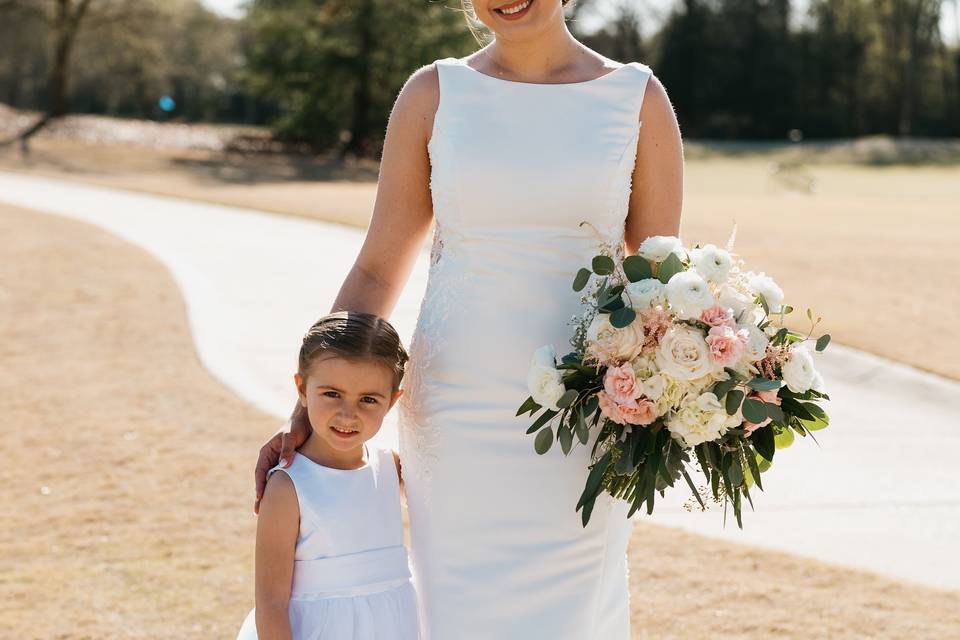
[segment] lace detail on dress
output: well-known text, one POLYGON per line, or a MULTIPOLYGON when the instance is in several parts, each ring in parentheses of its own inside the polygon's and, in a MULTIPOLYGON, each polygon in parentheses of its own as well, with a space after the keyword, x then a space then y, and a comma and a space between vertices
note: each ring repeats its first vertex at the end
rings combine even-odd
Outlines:
POLYGON ((444 221, 456 213, 457 207, 456 192, 451 190, 455 182, 454 177, 453 156, 436 118, 435 126, 428 148, 432 164, 430 182, 435 224, 429 259, 427 286, 420 306, 409 350, 410 359, 405 376, 404 393, 398 402, 398 424, 401 458, 405 462, 404 471, 419 480, 429 481, 432 467, 438 456, 439 426, 429 405, 438 395, 431 369, 433 358, 446 346, 442 339, 449 310, 458 304, 459 297, 468 287, 469 271, 459 260, 455 248, 449 244, 456 239, 456 234, 448 231, 444 221))

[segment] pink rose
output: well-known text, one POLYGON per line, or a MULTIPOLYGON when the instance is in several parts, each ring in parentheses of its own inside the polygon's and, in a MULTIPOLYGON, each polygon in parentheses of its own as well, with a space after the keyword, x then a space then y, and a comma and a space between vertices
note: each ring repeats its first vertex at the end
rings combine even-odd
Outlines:
POLYGON ((635 376, 634 368, 628 363, 620 366, 609 367, 606 372, 604 378, 604 389, 611 399, 618 404, 626 404, 630 402, 640 395, 640 389, 635 376))
POLYGON ((749 334, 746 329, 735 330, 727 325, 719 325, 711 328, 705 340, 710 348, 711 355, 714 361, 723 366, 730 366, 738 361, 749 340, 749 334))
POLYGON ((626 403, 620 404, 614 401, 611 396, 604 391, 600 391, 597 395, 602 414, 608 418, 619 424, 647 425, 657 419, 656 404, 645 398, 637 400, 631 400, 626 403))
POLYGON ((616 402, 612 400, 608 394, 604 391, 599 391, 597 395, 599 402, 599 406, 603 415, 613 421, 620 424, 625 424, 625 419, 621 412, 616 402))
POLYGON ((626 423, 638 425, 647 425, 653 422, 657 417, 656 405, 648 399, 643 398, 624 405, 619 405, 619 409, 626 423))
MULTIPOLYGON (((772 389, 770 390, 760 391, 751 393, 746 397, 761 400, 766 403, 775 404, 779 406, 782 402, 778 394, 778 389, 772 389)), ((768 417, 759 424, 753 423, 745 419, 743 423, 744 428, 748 434, 770 423, 772 419, 768 417)))
POLYGON ((700 320, 713 327, 722 326, 727 326, 735 330, 736 326, 732 309, 718 305, 715 305, 706 309, 701 312, 700 320))

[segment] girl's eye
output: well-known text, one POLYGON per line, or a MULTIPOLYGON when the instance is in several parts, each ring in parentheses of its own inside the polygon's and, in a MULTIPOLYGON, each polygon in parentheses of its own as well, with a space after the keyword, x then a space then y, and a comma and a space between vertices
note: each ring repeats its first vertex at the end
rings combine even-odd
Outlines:
POLYGON ((324 395, 328 397, 338 397, 338 393, 335 391, 326 391, 328 392, 324 392, 324 395))
POLYGON ((366 401, 367 400, 371 401, 372 404, 376 404, 378 401, 377 399, 371 396, 366 396, 362 399, 366 401))

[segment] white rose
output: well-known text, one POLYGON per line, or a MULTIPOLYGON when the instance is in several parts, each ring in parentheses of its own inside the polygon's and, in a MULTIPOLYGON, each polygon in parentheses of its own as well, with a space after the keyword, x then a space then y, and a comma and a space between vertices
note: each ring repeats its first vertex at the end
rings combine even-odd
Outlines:
POLYGON ((733 265, 732 255, 728 251, 719 248, 712 244, 708 244, 701 248, 691 249, 690 256, 695 269, 702 277, 711 282, 720 283, 725 281, 733 265))
POLYGON ((769 339, 766 333, 755 324, 749 323, 738 323, 738 329, 746 329, 749 335, 746 347, 745 352, 751 361, 756 361, 761 359, 765 356, 767 346, 769 343, 769 339))
POLYGON ((664 293, 664 286, 658 279, 652 278, 648 278, 627 284, 624 291, 621 295, 624 304, 631 307, 636 310, 646 309, 665 302, 664 293))
POLYGON ((802 393, 811 388, 816 376, 812 353, 804 346, 795 346, 791 349, 789 357, 782 367, 782 375, 789 389, 795 393, 802 393))
POLYGON ((752 297, 731 285, 723 285, 718 292, 718 302, 721 306, 732 309, 735 317, 740 315, 743 311, 753 306, 752 297))
POLYGON ((671 307, 681 319, 698 318, 703 310, 714 305, 716 301, 704 279, 694 271, 689 270, 679 272, 672 276, 665 287, 667 299, 671 307))
POLYGON ((629 361, 639 354, 644 344, 643 328, 642 323, 636 320, 626 327, 621 329, 616 328, 610 323, 609 314, 596 313, 587 330, 586 338, 589 350, 602 360, 613 359, 621 361, 629 361))
POLYGON ((638 250, 639 255, 649 260, 657 262, 661 262, 667 258, 671 253, 676 253, 682 260, 685 256, 685 251, 683 247, 682 242, 678 237, 672 236, 651 236, 644 240, 641 244, 638 250))
POLYGON ((779 313, 784 299, 784 295, 782 290, 773 279, 762 272, 758 274, 751 272, 747 282, 752 292, 762 295, 767 303, 770 313, 779 313))
POLYGON ((560 408, 555 405, 566 390, 562 382, 562 373, 554 367, 553 347, 541 347, 533 356, 527 378, 528 391, 533 399, 542 406, 556 410, 560 408))
POLYGON ((682 380, 692 380, 708 374, 714 367, 710 353, 710 349, 700 331, 685 325, 677 325, 667 330, 661 340, 656 353, 656 362, 661 371, 675 378, 682 380))

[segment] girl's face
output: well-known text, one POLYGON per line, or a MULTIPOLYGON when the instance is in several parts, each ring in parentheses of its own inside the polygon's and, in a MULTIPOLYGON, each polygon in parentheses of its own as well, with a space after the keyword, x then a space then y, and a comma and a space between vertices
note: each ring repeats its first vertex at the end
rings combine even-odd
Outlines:
POLYGON ((561 0, 472 0, 477 18, 499 36, 510 40, 516 37, 524 37, 544 30, 553 25, 563 23, 563 9, 561 0))
POLYGON ((301 405, 306 408, 314 433, 326 445, 337 451, 348 452, 362 449, 362 445, 379 431, 383 418, 404 391, 392 391, 393 375, 389 368, 378 362, 359 359, 347 359, 336 354, 322 354, 313 360, 305 378, 297 372, 295 379, 301 405))

